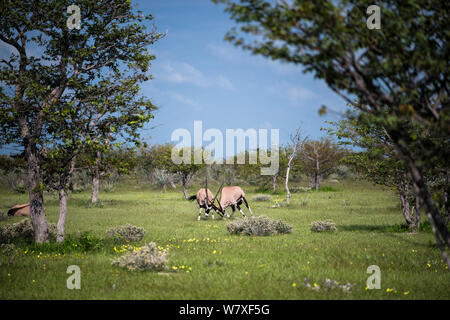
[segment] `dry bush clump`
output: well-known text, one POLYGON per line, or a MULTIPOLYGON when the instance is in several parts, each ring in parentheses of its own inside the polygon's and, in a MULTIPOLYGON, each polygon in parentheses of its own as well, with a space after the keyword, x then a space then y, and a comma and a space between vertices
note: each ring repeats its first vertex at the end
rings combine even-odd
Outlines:
POLYGON ((227 223, 227 230, 232 234, 240 234, 256 236, 264 236, 276 234, 283 234, 292 232, 292 227, 286 223, 280 220, 275 220, 270 218, 266 216, 259 216, 257 217, 248 217, 227 223))
POLYGON ((130 242, 138 241, 142 239, 144 236, 146 232, 144 228, 142 228, 135 226, 131 224, 127 224, 123 226, 113 227, 109 229, 108 229, 106 233, 107 237, 113 238, 115 241, 123 243, 130 242))
MULTIPOLYGON (((11 243, 17 240, 23 240, 30 243, 34 241, 34 230, 30 219, 26 218, 16 223, 2 226, 0 226, 0 243, 11 243)), ((48 230, 50 239, 52 240, 56 238, 56 225, 53 223, 48 223, 48 230)))
POLYGON ((269 201, 271 200, 271 196, 262 194, 259 194, 252 197, 252 201, 257 202, 265 201, 269 201))
POLYGON ((321 232, 326 231, 333 232, 337 230, 337 229, 334 222, 332 220, 328 219, 327 220, 319 221, 313 221, 311 224, 311 231, 316 232, 321 232))
POLYGON ((128 269, 129 271, 133 271, 137 270, 141 271, 148 270, 155 270, 160 271, 165 269, 167 265, 167 257, 166 259, 167 252, 158 250, 156 243, 150 242, 139 250, 128 253, 112 261, 112 265, 122 267, 128 269))

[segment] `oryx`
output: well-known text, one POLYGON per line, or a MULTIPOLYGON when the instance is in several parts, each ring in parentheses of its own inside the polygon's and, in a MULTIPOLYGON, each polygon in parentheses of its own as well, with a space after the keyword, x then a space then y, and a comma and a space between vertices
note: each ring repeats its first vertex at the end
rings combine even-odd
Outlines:
POLYGON ((250 208, 246 199, 245 194, 241 187, 237 186, 227 186, 220 189, 221 193, 219 203, 218 211, 229 218, 231 217, 226 211, 227 208, 230 207, 232 208, 232 212, 231 216, 233 216, 237 207, 238 211, 239 210, 243 217, 245 217, 245 215, 240 207, 243 201, 250 212, 251 216, 254 216, 250 208))
MULTIPOLYGON (((192 195, 187 199, 191 201, 196 200, 199 206, 199 214, 197 220, 200 220, 202 211, 202 209, 205 209, 205 217, 208 217, 209 213, 212 208, 213 203, 213 199, 214 197, 210 190, 206 188, 201 188, 197 193, 196 195, 192 195)), ((212 212, 212 219, 214 219, 214 215, 212 212)))

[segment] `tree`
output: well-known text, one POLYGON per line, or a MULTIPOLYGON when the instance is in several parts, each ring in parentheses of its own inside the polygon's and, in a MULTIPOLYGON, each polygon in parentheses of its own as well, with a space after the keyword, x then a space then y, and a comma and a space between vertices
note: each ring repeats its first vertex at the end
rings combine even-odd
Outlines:
POLYGON ((176 187, 173 179, 175 174, 168 171, 169 165, 171 168, 171 158, 170 158, 172 146, 171 144, 156 144, 158 145, 153 145, 148 148, 142 150, 140 156, 140 160, 141 166, 144 171, 151 181, 155 181, 159 186, 163 187, 164 192, 169 184, 172 189, 176 187))
POLYGON ((169 173, 176 174, 180 178, 183 190, 183 194, 186 199, 188 198, 187 187, 194 174, 201 169, 204 164, 194 164, 194 157, 195 149, 187 148, 178 149, 171 144, 164 144, 162 145, 153 146, 144 166, 148 167, 163 170, 169 173), (175 154, 187 154, 187 157, 190 161, 190 163, 185 163, 175 164, 172 159, 172 152, 175 154))
POLYGON ((204 164, 194 164, 194 158, 195 150, 190 148, 183 148, 175 152, 181 153, 179 152, 190 154, 190 163, 174 164, 172 160, 165 162, 165 168, 170 172, 175 173, 180 176, 183 192, 185 198, 186 200, 189 196, 187 192, 187 186, 193 176, 204 164))
POLYGON ((399 160, 396 154, 392 142, 382 129, 355 116, 348 116, 352 119, 347 119, 336 122, 329 122, 332 126, 327 129, 328 133, 337 136, 341 145, 350 145, 357 148, 359 151, 348 152, 342 160, 349 165, 364 178, 377 184, 395 188, 398 193, 403 215, 407 224, 413 232, 418 231, 420 224, 420 198, 413 192, 411 180, 406 167, 403 162, 399 160))
POLYGON ((438 245, 441 249, 445 261, 450 267, 450 263, 445 248, 450 247, 450 234, 441 215, 442 208, 448 208, 448 197, 435 197, 427 185, 424 174, 439 165, 442 172, 449 172, 450 149, 445 147, 450 140, 449 84, 450 72, 448 63, 449 45, 448 23, 450 16, 450 3, 437 0, 385 1, 380 9, 382 18, 381 30, 370 30, 366 24, 366 11, 373 1, 283 1, 271 2, 260 0, 243 0, 238 3, 231 0, 215 0, 226 4, 226 10, 237 23, 241 24, 240 31, 250 36, 243 38, 235 28, 227 34, 226 39, 243 48, 270 58, 304 66, 305 72, 312 72, 314 76, 325 81, 331 89, 362 112, 371 122, 384 129, 393 142, 396 153, 408 169, 415 191, 423 200, 438 245), (355 104, 352 97, 358 97, 359 103, 355 104))
MULTIPOLYGON (((27 182, 29 193, 31 218, 35 234, 35 242, 48 242, 48 226, 44 210, 42 166, 45 161, 45 155, 48 145, 56 144, 65 134, 61 134, 61 125, 70 113, 81 109, 88 104, 110 106, 107 102, 110 92, 125 84, 121 80, 117 83, 112 82, 126 77, 128 73, 137 72, 140 81, 149 78, 145 73, 148 69, 153 56, 149 54, 146 47, 162 37, 153 30, 149 33, 141 22, 152 19, 151 15, 143 16, 140 12, 134 13, 130 1, 124 0, 102 1, 94 2, 87 0, 81 0, 77 2, 82 14, 80 29, 69 30, 67 23, 68 18, 67 9, 72 3, 68 1, 4 1, 0 7, 1 20, 0 25, 0 40, 12 50, 9 58, 0 60, 0 128, 3 138, 1 143, 13 143, 22 145, 27 163, 27 182), (33 55, 33 50, 41 53, 33 55)), ((127 121, 131 124, 136 118, 131 116, 127 121)), ((137 83, 131 92, 139 89, 137 83)), ((118 103, 122 102, 120 96, 116 96, 118 103)))
POLYGON ((290 138, 291 142, 286 171, 285 183, 286 195, 286 202, 289 206, 291 194, 289 188, 289 177, 292 164, 293 160, 294 160, 298 153, 302 153, 302 150, 307 138, 303 138, 302 136, 301 129, 302 128, 298 127, 293 135, 291 133, 290 138))
POLYGON ((322 138, 319 140, 309 140, 303 143, 303 147, 300 153, 298 153, 298 157, 304 170, 310 178, 311 184, 316 190, 319 190, 321 181, 324 175, 328 174, 339 165, 345 151, 336 143, 329 138, 322 138))

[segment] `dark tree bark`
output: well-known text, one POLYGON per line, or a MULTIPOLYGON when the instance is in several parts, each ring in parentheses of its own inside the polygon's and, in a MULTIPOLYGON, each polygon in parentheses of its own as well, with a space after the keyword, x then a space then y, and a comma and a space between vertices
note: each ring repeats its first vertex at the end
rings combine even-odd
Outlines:
POLYGON ((187 198, 188 200, 189 195, 188 195, 186 186, 187 186, 188 179, 187 175, 184 175, 183 173, 182 178, 182 182, 183 194, 186 200, 187 198))
POLYGON ((44 207, 44 203, 42 186, 43 185, 41 167, 39 161, 39 155, 35 144, 26 141, 25 146, 25 152, 27 163, 27 184, 29 192, 30 214, 32 225, 34 230, 35 242, 37 243, 48 242, 49 238, 48 229, 48 224, 46 219, 46 215, 44 207))

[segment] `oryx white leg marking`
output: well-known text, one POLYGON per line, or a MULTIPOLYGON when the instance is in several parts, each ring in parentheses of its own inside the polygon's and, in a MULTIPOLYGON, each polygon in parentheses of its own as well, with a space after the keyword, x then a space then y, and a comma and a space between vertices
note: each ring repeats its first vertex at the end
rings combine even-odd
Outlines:
POLYGON ((238 208, 240 212, 244 218, 246 217, 241 208, 239 206, 238 208))
POLYGON ((199 214, 197 219, 199 222, 201 218, 202 208, 199 209, 199 214))

